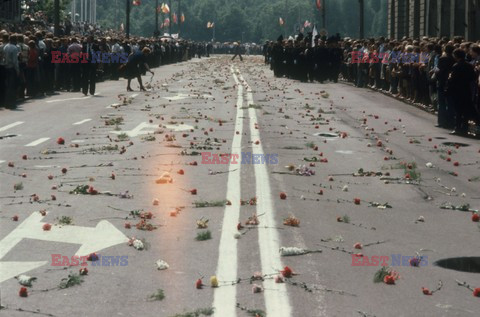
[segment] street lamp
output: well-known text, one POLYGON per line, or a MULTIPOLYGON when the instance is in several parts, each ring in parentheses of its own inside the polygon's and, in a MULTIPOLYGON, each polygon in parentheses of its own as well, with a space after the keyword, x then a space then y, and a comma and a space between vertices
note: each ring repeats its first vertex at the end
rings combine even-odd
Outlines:
POLYGON ((132 0, 126 0, 126 25, 125 29, 126 33, 126 38, 128 39, 130 35, 130 1, 132 0))
POLYGON ((54 3, 54 35, 58 37, 59 35, 60 37, 60 28, 59 30, 60 24, 60 0, 55 0, 54 3))
POLYGON ((360 35, 360 39, 363 39, 364 37, 364 0, 359 0, 359 4, 360 18, 360 27, 359 31, 360 35))

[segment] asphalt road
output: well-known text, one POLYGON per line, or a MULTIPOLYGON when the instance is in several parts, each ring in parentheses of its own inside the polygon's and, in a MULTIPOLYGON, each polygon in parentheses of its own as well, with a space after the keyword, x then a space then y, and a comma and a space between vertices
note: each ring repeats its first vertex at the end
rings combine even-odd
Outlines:
POLYGON ((0 110, 0 279, 2 316, 180 316, 199 309, 215 308, 215 316, 255 316, 254 310, 272 317, 304 316, 479 316, 480 299, 455 281, 466 282, 471 288, 480 287, 479 263, 462 266, 478 273, 441 268, 433 263, 444 258, 480 256, 478 245, 480 231, 470 212, 440 208, 446 204, 478 210, 480 172, 479 167, 480 141, 458 137, 435 127, 435 116, 378 93, 341 84, 307 84, 275 78, 259 57, 246 57, 244 62, 232 62, 226 57, 216 57, 157 68, 149 92, 125 92, 125 81, 98 83, 96 97, 67 93, 25 103, 17 111, 0 110), (86 256, 92 253, 100 254, 101 266, 86 260, 88 274, 81 277, 84 282, 59 288, 63 279, 83 268, 70 262, 73 255, 86 256), (381 265, 356 265, 377 256, 400 275, 393 285, 372 282, 381 265), (21 274, 37 278, 28 289, 28 297, 19 297, 21 274), (292 256, 281 256, 280 247, 294 247, 317 252, 292 256), (422 266, 414 267, 398 258, 423 255, 422 266), (281 283, 275 281, 287 265, 295 275, 281 283), (83 195, 69 193, 83 184, 93 187, 83 195), (141 240, 145 248, 139 251, 128 243, 132 238, 141 240), (300 220, 299 227, 283 225, 288 216, 300 220), (212 238, 199 242, 195 238, 208 230, 212 238), (434 292, 441 280, 441 288, 432 295, 423 295, 422 286, 434 292), (259 225, 244 224, 256 212, 259 225), (158 270, 157 260, 168 262, 168 269, 158 270), (199 229, 196 221, 208 219, 207 228, 199 229), (160 289, 164 300, 148 299, 160 289), (138 229, 136 225, 153 225, 152 231, 138 229), (220 287, 211 287, 211 276, 216 276, 220 287), (220 160, 220 153, 238 158, 220 160), (197 280, 202 279, 203 289, 196 289, 197 280), (298 175, 297 170, 315 175, 298 175), (347 215, 348 222, 336 220, 347 215), (246 156, 256 157, 248 164, 246 156))

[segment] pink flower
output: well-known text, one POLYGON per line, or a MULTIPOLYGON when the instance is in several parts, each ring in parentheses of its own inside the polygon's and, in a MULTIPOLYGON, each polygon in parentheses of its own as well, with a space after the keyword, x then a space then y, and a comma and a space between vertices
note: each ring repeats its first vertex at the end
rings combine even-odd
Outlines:
POLYGON ((252 287, 252 291, 255 295, 255 293, 259 293, 263 291, 263 288, 259 285, 255 284, 254 283, 252 287))

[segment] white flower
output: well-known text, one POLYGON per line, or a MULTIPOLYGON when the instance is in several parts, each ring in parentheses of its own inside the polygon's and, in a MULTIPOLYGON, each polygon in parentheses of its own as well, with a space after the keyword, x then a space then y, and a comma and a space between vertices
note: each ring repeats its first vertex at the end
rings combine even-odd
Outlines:
POLYGON ((279 250, 281 256, 287 256, 302 255, 308 253, 308 251, 304 249, 296 247, 281 247, 279 250))
POLYGON ((434 165, 430 162, 427 162, 426 165, 427 168, 432 168, 433 166, 434 165))
POLYGON ((16 277, 20 285, 25 286, 31 287, 32 285, 32 281, 35 281, 36 279, 36 277, 32 277, 25 275, 22 274, 22 275, 16 277))
POLYGON ((451 190, 452 193, 456 192, 456 188, 454 187, 452 187, 451 190))
POLYGON ((466 197, 466 193, 462 193, 461 196, 462 197, 466 197))
POLYGON ((144 245, 142 241, 137 239, 136 238, 133 242, 133 247, 138 250, 142 250, 144 249, 144 245))
POLYGON ((424 222, 425 220, 423 216, 419 216, 417 220, 419 222, 424 222))
POLYGON ((169 264, 162 260, 158 260, 156 263, 158 270, 164 270, 169 268, 169 264))
POLYGON ((348 192, 348 185, 344 185, 342 189, 342 191, 347 192, 348 192))

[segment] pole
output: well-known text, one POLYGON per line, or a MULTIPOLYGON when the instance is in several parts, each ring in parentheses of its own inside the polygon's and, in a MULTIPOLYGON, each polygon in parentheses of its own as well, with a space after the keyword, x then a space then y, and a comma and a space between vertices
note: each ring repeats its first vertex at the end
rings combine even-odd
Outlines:
POLYGON ((177 15, 178 31, 178 38, 180 38, 181 26, 182 22, 181 19, 182 15, 181 8, 181 0, 178 0, 178 11, 177 15))
POLYGON ((159 2, 160 1, 156 0, 155 15, 155 28, 154 35, 157 36, 159 35, 159 14, 158 10, 159 2))
POLYGON ((360 35, 359 39, 364 39, 364 0, 359 0, 360 18, 360 30, 359 28, 360 35))
POLYGON ((60 0, 55 0, 54 3, 54 33, 57 38, 60 34, 60 0))
POLYGON ((130 1, 132 0, 126 0, 126 24, 125 26, 127 40, 130 36, 130 1))
POLYGON ((326 29, 326 0, 323 1, 322 12, 322 25, 323 29, 326 29))
POLYGON ((173 25, 172 16, 172 9, 171 0, 169 0, 169 9, 170 7, 169 14, 169 22, 170 20, 169 27, 169 33, 171 37, 172 31, 172 23, 173 25))

